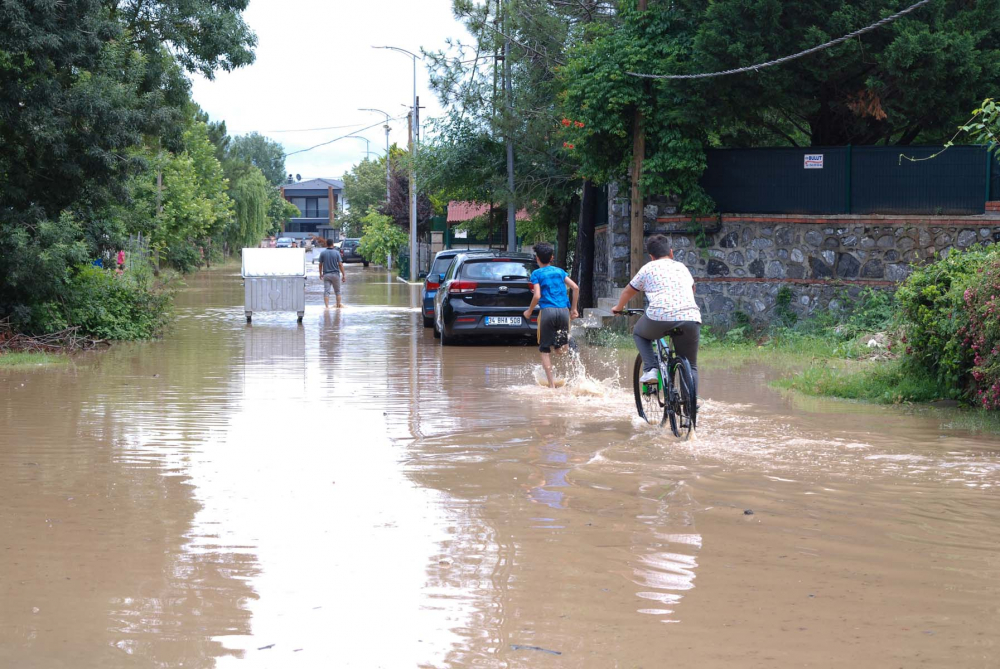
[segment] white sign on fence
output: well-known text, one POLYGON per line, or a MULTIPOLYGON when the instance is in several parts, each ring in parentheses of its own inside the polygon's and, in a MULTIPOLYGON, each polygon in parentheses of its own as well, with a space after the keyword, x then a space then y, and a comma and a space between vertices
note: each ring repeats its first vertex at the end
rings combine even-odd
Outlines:
POLYGON ((456 239, 468 239, 468 230, 455 230, 453 237, 456 239))
POLYGON ((804 169, 823 169, 824 155, 822 154, 806 154, 804 157, 804 169))

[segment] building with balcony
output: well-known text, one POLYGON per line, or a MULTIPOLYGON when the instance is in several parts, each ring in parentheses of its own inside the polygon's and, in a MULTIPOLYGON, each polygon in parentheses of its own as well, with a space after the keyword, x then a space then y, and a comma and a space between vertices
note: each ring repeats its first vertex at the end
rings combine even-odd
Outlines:
POLYGON ((281 190, 282 197, 299 209, 300 216, 290 219, 284 232, 285 236, 296 238, 306 238, 314 235, 325 238, 337 238, 335 232, 338 228, 335 221, 340 209, 344 184, 339 179, 316 178, 282 185, 281 190))

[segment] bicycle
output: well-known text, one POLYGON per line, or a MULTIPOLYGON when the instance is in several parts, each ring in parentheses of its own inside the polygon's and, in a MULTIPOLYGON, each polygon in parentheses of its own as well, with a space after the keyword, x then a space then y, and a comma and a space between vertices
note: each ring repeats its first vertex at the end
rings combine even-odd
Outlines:
MULTIPOLYGON (((657 381, 653 383, 641 383, 640 378, 645 371, 641 355, 636 356, 633 373, 633 387, 638 415, 648 423, 663 426, 668 421, 674 436, 688 438, 696 426, 697 414, 697 392, 689 361, 685 358, 677 355, 670 345, 669 334, 655 341, 655 350, 657 365, 657 381)), ((645 309, 626 309, 622 312, 631 315, 644 315, 645 309)))

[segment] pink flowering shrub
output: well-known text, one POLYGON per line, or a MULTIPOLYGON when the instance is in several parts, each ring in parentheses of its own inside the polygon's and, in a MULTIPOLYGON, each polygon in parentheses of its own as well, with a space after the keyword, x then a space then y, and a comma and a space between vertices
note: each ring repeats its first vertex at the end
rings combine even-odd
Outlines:
POLYGON ((1000 409, 1000 258, 995 258, 980 267, 964 292, 963 297, 966 310, 966 322, 959 330, 961 345, 967 349, 972 360, 971 373, 971 399, 979 406, 989 409, 1000 409))
POLYGON ((929 374, 936 382, 943 396, 958 399, 968 399, 970 395, 973 362, 970 331, 965 295, 984 268, 1000 260, 1000 253, 992 247, 972 249, 964 253, 954 250, 947 256, 935 262, 916 268, 896 292, 896 297, 902 329, 901 347, 905 347, 904 363, 914 372, 929 374))

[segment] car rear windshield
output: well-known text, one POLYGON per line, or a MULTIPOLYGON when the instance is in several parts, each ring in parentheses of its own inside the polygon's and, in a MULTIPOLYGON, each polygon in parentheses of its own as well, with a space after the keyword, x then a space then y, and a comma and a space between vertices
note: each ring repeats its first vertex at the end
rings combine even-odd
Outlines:
POLYGON ((446 273, 450 265, 454 261, 454 256, 450 256, 448 257, 438 258, 434 261, 431 269, 429 275, 435 282, 440 274, 446 273))
POLYGON ((527 280, 533 270, 538 268, 532 260, 508 259, 485 259, 467 262, 462 268, 461 273, 462 278, 472 280, 501 281, 522 279, 527 280))

